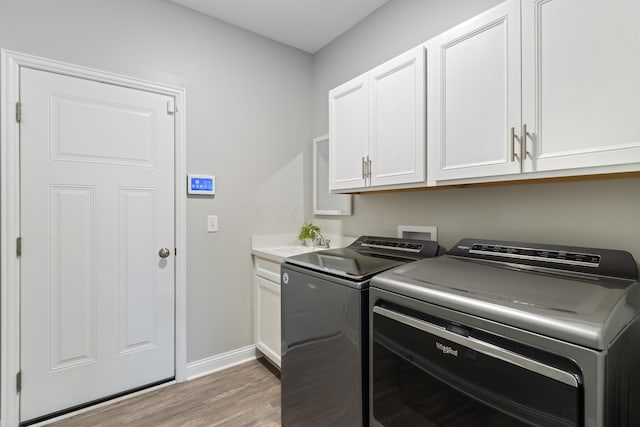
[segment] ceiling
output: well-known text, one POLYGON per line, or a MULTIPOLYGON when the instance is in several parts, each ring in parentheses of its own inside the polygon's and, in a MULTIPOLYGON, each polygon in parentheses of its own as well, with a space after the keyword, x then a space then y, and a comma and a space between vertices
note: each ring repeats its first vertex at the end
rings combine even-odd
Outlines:
POLYGON ((173 2, 198 11, 263 36, 313 54, 387 2, 389 0, 169 0, 173 2))

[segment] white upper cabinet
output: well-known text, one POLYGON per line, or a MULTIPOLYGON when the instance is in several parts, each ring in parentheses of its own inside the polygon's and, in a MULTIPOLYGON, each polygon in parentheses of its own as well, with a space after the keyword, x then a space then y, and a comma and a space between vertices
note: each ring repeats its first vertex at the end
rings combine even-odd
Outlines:
POLYGON ((636 27, 640 17, 640 0, 509 0, 443 33, 402 55, 329 92, 330 114, 330 191, 358 191, 374 188, 396 188, 595 174, 640 171, 640 38, 636 27))
POLYGON ((517 155, 519 144, 512 135, 511 129, 519 131, 521 122, 520 15, 519 0, 509 0, 478 16, 435 37, 427 42, 428 105, 428 119, 429 163, 430 173, 435 180, 458 179, 519 173, 521 168, 517 155))
POLYGON ((369 74, 370 95, 369 106, 370 117, 369 128, 369 156, 370 164, 369 173, 372 186, 377 186, 423 182, 425 178, 425 84, 424 51, 421 47, 399 56, 372 70, 369 74))
POLYGON ((640 162, 640 37, 637 32, 640 18, 640 0, 522 0, 523 123, 527 125, 527 156, 523 170, 531 172, 630 164, 640 162))
POLYGON ((360 76, 336 88, 329 92, 330 151, 329 189, 332 190, 365 187, 365 158, 368 147, 368 88, 366 76, 360 76))
POLYGON ((329 92, 330 120, 330 190, 360 190, 373 187, 390 186, 397 188, 405 184, 425 182, 425 85, 424 52, 422 47, 417 47, 334 89, 329 92))
POLYGON ((640 164, 640 54, 640 38, 637 34, 637 23, 640 18, 640 3, 636 0, 509 0, 427 42, 429 174, 439 184, 636 171, 640 164))

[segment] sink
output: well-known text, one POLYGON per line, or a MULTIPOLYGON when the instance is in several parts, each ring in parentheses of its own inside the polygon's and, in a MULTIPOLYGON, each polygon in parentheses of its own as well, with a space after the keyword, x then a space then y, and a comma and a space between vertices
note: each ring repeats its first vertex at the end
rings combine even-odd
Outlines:
POLYGON ((283 257, 287 257, 315 251, 325 250, 329 248, 317 247, 313 247, 298 245, 300 246, 289 246, 275 247, 265 248, 264 250, 278 255, 283 257))

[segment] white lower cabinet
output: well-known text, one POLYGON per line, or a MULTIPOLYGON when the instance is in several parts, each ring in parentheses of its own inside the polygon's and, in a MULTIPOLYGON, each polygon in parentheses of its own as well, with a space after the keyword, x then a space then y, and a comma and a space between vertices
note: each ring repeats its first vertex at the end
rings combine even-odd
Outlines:
POLYGON ((280 367, 281 361, 281 304, 280 297, 281 293, 280 289, 280 264, 254 256, 254 320, 255 342, 256 348, 266 357, 277 366, 280 367))

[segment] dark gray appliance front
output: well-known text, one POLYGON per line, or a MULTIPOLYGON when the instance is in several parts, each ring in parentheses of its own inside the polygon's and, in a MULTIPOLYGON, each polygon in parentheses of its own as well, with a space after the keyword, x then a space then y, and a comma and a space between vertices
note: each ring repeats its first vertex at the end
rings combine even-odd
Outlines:
POLYGON ((345 248, 316 251, 287 258, 281 268, 281 354, 282 424, 287 427, 304 426, 336 426, 355 427, 368 425, 368 291, 370 279, 380 272, 417 260, 439 256, 443 251, 438 242, 373 236, 362 236, 345 248))
POLYGON ((282 301, 281 323, 282 327, 282 425, 287 427, 300 426, 362 426, 368 412, 365 386, 368 367, 362 357, 363 348, 367 346, 368 290, 362 283, 349 281, 288 264, 283 264, 281 269, 282 301))

